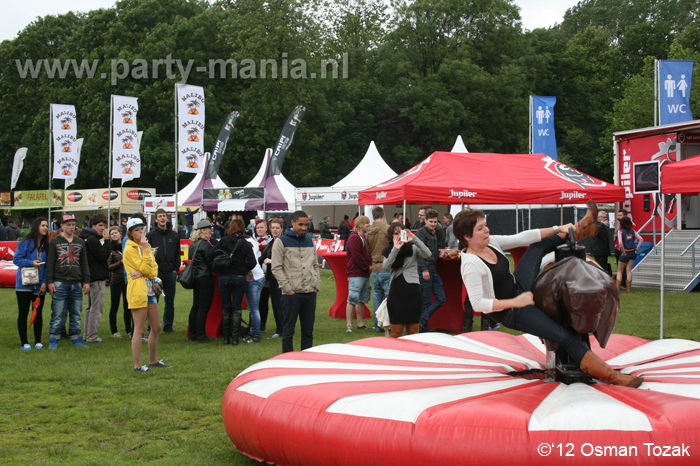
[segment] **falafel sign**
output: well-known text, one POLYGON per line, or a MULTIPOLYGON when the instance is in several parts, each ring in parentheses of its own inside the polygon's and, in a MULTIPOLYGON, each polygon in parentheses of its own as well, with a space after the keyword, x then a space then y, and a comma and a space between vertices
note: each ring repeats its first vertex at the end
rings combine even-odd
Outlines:
POLYGON ((139 146, 140 146, 137 128, 138 98, 116 95, 112 95, 112 178, 130 180, 140 177, 141 165, 139 146))
POLYGON ((197 173, 201 172, 204 166, 204 148, 203 144, 205 119, 205 98, 203 88, 199 86, 176 84, 176 89, 178 112, 177 132, 178 136, 178 149, 179 171, 184 172, 197 173))
POLYGON ((76 178, 78 173, 79 159, 77 145, 77 117, 74 105, 51 104, 52 122, 52 135, 54 151, 53 179, 69 179, 76 178))

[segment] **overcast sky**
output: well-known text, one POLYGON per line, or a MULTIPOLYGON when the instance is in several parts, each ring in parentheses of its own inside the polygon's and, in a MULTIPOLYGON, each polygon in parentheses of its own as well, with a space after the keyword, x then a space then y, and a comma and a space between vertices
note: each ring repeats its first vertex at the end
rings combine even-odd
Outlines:
MULTIPOLYGON (((39 16, 64 13, 71 10, 76 11, 88 11, 93 9, 106 8, 115 5, 115 0, 71 0, 70 2, 53 0, 31 0, 9 1, 5 0, 3 4, 3 10, 0 16, 0 41, 14 38, 25 27, 39 16)), ((548 27, 562 21, 563 16, 567 9, 577 4, 579 0, 514 0, 520 8, 524 27, 530 30, 541 27, 548 27)))

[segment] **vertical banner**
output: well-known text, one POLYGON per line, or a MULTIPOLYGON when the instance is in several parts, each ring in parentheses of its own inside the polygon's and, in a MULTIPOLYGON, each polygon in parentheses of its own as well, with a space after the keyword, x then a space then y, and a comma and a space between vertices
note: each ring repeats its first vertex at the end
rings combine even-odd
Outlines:
POLYGON ((199 86, 177 84, 178 128, 178 164, 180 172, 198 173, 202 171, 204 162, 204 148, 203 143, 205 119, 205 100, 203 88, 199 86))
POLYGON ((693 64, 693 60, 658 60, 659 69, 657 74, 658 78, 657 88, 659 93, 659 124, 663 125, 688 121, 693 120, 693 116, 689 106, 692 80, 693 64))
POLYGON ((122 174, 122 187, 125 182, 130 181, 139 177, 140 175, 140 146, 142 139, 143 131, 138 131, 136 134, 136 139, 135 148, 139 155, 139 165, 138 170, 139 176, 135 176, 134 174, 122 174))
MULTIPOLYGON (((82 148, 84 138, 79 138, 74 145, 76 149, 76 158, 79 165, 80 159, 80 155, 82 148)), ((75 177, 71 178, 66 178, 65 180, 65 184, 64 188, 66 189, 70 186, 75 183, 75 177)))
POLYGON ((207 169, 203 180, 216 179, 221 162, 226 148, 227 142, 234 128, 235 123, 240 114, 238 111, 232 111, 225 119, 219 132, 213 149, 211 153, 211 157, 207 165, 207 169))
POLYGON ((556 103, 556 97, 546 96, 531 96, 531 102, 532 140, 533 142, 532 153, 543 153, 555 160, 558 160, 554 123, 554 107, 556 103))
POLYGON ((301 122, 306 110, 305 105, 297 105, 290 114, 282 130, 275 146, 274 151, 269 166, 266 178, 281 174, 282 165, 287 152, 292 143, 295 132, 301 122))
POLYGON ((23 168, 23 162, 26 156, 27 148, 20 148, 15 153, 12 171, 11 184, 11 190, 14 190, 19 177, 21 172, 23 168))
POLYGON ((112 120, 113 124, 112 131, 112 179, 132 179, 139 178, 141 173, 141 162, 139 149, 137 125, 138 98, 116 95, 112 95, 112 120))
POLYGON ((53 179, 68 179, 77 177, 79 161, 77 157, 77 151, 75 145, 77 138, 77 117, 74 105, 69 105, 51 104, 53 132, 52 132, 54 151, 53 179))

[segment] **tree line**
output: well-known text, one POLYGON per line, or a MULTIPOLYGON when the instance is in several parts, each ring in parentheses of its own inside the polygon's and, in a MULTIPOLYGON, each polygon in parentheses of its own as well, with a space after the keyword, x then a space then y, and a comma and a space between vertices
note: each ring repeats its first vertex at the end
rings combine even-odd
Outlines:
MULTIPOLYGON (((547 29, 523 30, 518 7, 509 0, 223 0, 211 3, 199 0, 120 0, 113 8, 38 18, 11 40, 0 43, 0 160, 7 169, 0 173, 0 190, 9 190, 13 153, 21 146, 29 149, 17 189, 46 189, 48 180, 49 104, 75 104, 79 137, 85 138, 76 189, 104 187, 108 181, 110 94, 139 97, 138 128, 144 132, 141 146, 142 176, 126 186, 156 186, 161 193, 174 192, 174 86, 186 72, 188 84, 203 86, 206 97, 205 150, 211 150, 223 118, 234 109, 241 112, 223 160, 219 176, 232 187, 246 184, 260 168, 265 148, 273 146, 288 114, 295 105, 302 103, 308 108, 284 163, 283 174, 296 186, 332 185, 356 166, 372 139, 392 169, 401 173, 437 150, 450 150, 459 134, 470 152, 527 153, 529 95, 556 95, 555 122, 559 160, 596 177, 613 181, 612 132, 653 125, 653 59, 700 60, 700 0, 583 0, 567 12, 561 24, 547 29), (61 77, 55 67, 70 60, 77 64, 61 77)), ((190 181, 192 174, 179 174, 179 186, 190 181)), ((691 108, 697 108, 697 90, 691 94, 691 108)), ((695 72, 694 87, 700 85, 695 72)))

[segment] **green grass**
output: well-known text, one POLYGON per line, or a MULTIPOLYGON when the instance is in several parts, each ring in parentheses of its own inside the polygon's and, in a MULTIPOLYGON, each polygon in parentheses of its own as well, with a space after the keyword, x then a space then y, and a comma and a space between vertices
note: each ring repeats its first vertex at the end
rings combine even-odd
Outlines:
MULTIPOLYGON (((236 450, 226 435, 221 416, 221 402, 225 390, 233 378, 248 366, 281 353, 281 341, 265 339, 273 332, 264 333, 262 343, 234 347, 221 345, 221 341, 206 345, 196 345, 185 340, 185 328, 191 302, 191 292, 180 288, 177 293, 175 323, 178 333, 162 335, 158 355, 173 366, 151 375, 135 374, 132 369, 129 341, 109 338, 108 310, 103 316, 100 332, 105 341, 88 349, 72 348, 68 342, 62 341, 57 351, 43 350, 20 351, 16 327, 16 300, 14 289, 0 289, 0 381, 0 446, 3 465, 51 464, 105 465, 141 462, 183 465, 211 465, 216 464, 253 465, 258 463, 245 457, 236 450)), ((622 293, 620 314, 615 332, 635 335, 650 339, 659 338, 659 291, 634 289, 631 294, 622 293)), ((700 340, 700 322, 696 294, 666 293, 665 337, 700 340)), ((335 286, 328 270, 322 272, 323 289, 319 296, 314 336, 316 345, 376 336, 372 331, 344 333, 345 321, 328 318, 328 310, 335 298, 335 286)), ((48 324, 44 324, 44 343, 48 345, 48 324)), ((44 314, 47 321, 51 312, 47 307, 44 314)), ((299 348, 298 330, 294 347, 299 348)), ((273 329, 271 314, 267 324, 273 329)), ((475 329, 479 324, 479 318, 475 318, 475 329)))

